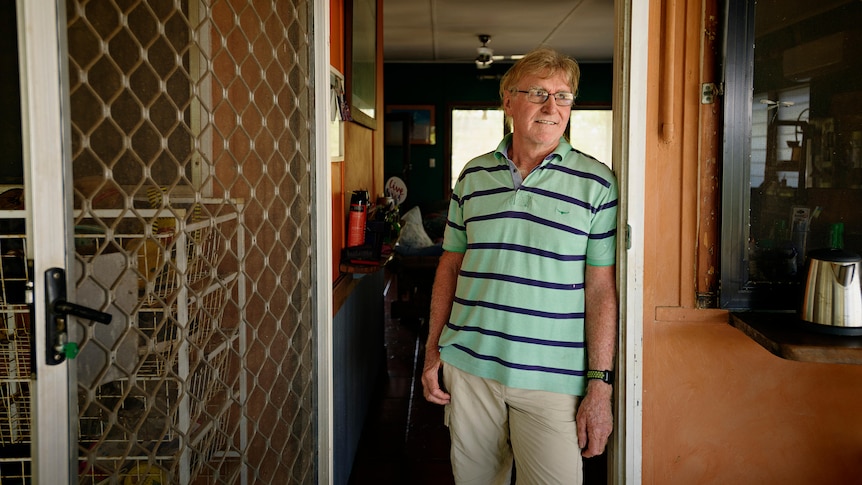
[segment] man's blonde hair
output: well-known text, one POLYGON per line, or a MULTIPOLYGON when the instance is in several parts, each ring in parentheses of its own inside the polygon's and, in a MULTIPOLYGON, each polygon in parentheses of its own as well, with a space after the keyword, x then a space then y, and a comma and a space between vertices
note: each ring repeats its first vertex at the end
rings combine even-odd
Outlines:
POLYGON ((516 62, 506 73, 501 80, 500 87, 501 102, 506 94, 518 89, 518 84, 525 76, 536 75, 542 78, 548 78, 562 72, 568 79, 569 85, 572 93, 577 94, 580 74, 579 63, 570 57, 560 53, 553 49, 545 47, 540 47, 530 52, 516 62))

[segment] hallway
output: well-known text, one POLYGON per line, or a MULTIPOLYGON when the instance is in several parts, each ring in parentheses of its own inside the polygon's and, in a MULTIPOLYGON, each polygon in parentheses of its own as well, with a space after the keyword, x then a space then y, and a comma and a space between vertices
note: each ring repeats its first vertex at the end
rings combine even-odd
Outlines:
POLYGON ((427 402, 423 397, 420 376, 424 353, 424 337, 418 319, 400 316, 396 305, 396 315, 392 315, 393 302, 398 296, 397 278, 387 271, 384 312, 386 357, 385 372, 381 372, 374 399, 370 405, 349 483, 354 485, 377 484, 426 484, 445 485, 454 483, 449 462, 449 432, 443 424, 443 408, 427 402))
MULTIPOLYGON (((443 424, 443 408, 425 401, 420 378, 425 349, 422 317, 414 319, 415 309, 392 306, 399 292, 395 275, 387 271, 384 306, 386 359, 385 372, 381 372, 374 398, 370 406, 349 481, 350 485, 415 485, 430 484, 439 485, 454 484, 449 459, 449 436, 447 428, 443 424)), ((605 455, 584 462, 586 485, 606 483, 605 455)))

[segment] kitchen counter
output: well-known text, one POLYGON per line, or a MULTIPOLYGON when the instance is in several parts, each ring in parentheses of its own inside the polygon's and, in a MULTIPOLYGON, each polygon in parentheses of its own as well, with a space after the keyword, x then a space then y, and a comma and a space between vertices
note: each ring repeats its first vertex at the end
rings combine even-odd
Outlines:
POLYGON ((801 320, 796 312, 741 312, 730 314, 730 323, 776 356, 791 360, 810 362, 846 364, 862 364, 862 329, 835 329, 801 320), (838 335, 834 332, 844 332, 838 335))

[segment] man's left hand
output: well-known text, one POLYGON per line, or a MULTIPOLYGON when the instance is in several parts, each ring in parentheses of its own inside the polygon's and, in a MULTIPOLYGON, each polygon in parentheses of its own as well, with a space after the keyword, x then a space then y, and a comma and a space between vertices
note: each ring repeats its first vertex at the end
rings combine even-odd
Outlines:
POLYGON ((612 386, 600 381, 589 381, 586 394, 579 405, 576 417, 578 440, 584 459, 600 455, 604 452, 610 435, 613 429, 612 402, 612 386))

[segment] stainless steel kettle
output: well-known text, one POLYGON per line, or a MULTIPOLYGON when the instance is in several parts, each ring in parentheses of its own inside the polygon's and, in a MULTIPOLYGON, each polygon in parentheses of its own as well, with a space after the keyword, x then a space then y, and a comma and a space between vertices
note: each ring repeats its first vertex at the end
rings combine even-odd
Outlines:
POLYGON ((812 251, 809 255, 810 260, 801 317, 804 321, 836 327, 862 327, 862 287, 860 287, 860 278, 862 270, 862 258, 858 254, 840 249, 823 249, 812 251))

